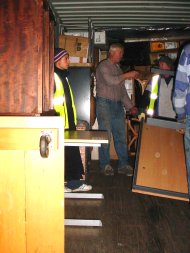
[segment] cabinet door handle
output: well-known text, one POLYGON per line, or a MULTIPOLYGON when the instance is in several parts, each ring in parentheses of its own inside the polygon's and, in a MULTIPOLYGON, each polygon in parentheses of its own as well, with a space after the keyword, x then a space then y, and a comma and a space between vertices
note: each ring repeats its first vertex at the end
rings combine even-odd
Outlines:
POLYGON ((51 138, 50 135, 42 135, 40 138, 40 145, 39 143, 40 149, 40 154, 43 158, 47 158, 49 155, 49 143, 51 142, 51 138))

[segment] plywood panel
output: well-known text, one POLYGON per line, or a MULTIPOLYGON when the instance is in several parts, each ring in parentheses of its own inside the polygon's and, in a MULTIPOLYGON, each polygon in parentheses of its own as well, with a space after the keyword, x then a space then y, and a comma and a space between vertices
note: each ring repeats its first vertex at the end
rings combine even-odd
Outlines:
POLYGON ((177 198, 186 198, 185 196, 188 192, 187 187, 187 181, 185 160, 183 142, 183 136, 178 132, 174 129, 160 127, 144 124, 140 138, 140 145, 138 157, 138 165, 136 169, 135 182, 133 186, 133 191, 145 192, 146 194, 168 195, 168 197, 177 198), (180 193, 177 197, 175 193, 180 193))
POLYGON ((3 253, 15 253, 17 252, 22 253, 26 252, 25 224, 25 184, 24 161, 24 151, 10 151, 0 150, 0 251, 3 253))

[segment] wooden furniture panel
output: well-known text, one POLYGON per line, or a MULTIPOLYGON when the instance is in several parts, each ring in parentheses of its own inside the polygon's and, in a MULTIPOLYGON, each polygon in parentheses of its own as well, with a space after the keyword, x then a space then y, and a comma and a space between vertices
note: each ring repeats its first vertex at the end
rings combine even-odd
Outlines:
POLYGON ((0 80, 1 86, 0 90, 1 94, 0 104, 1 112, 14 113, 24 112, 27 113, 34 113, 38 112, 38 96, 41 95, 38 91, 42 88, 42 36, 40 36, 42 33, 42 1, 24 0, 14 1, 8 0, 0 7, 0 20, 1 24, 0 29, 0 44, 1 52, 0 61, 3 62, 1 69, 0 80))
POLYGON ((53 85, 52 80, 50 84, 50 75, 52 75, 52 64, 53 60, 52 53, 54 46, 54 40, 49 36, 53 36, 52 27, 49 12, 46 1, 40 0, 20 0, 16 1, 8 0, 1 3, 0 14, 0 20, 1 24, 0 29, 0 61, 2 62, 0 72, 0 91, 1 95, 0 100, 0 115, 35 115, 50 109, 50 96, 53 92, 52 89, 50 93, 50 85, 53 85), (50 70, 50 61, 51 63, 51 73, 50 70))
POLYGON ((23 200, 25 199, 25 184, 24 161, 24 151, 10 151, 0 150, 0 236, 0 246, 1 252, 6 253, 15 253, 17 252, 22 253, 26 252, 26 241, 25 234, 22 232, 25 231, 25 205, 23 200))
POLYGON ((45 105, 44 107, 44 111, 45 111, 48 109, 46 108, 53 109, 53 102, 54 86, 54 61, 50 59, 54 59, 54 22, 55 21, 51 20, 50 25, 50 50, 49 54, 50 60, 49 79, 50 77, 49 82, 49 101, 48 105, 45 105))
POLYGON ((51 144, 51 149, 57 149, 58 147, 58 133, 57 129, 51 129, 51 131, 47 128, 42 129, 44 130, 39 129, 35 129, 17 128, 2 128, 1 131, 1 136, 0 149, 11 150, 35 150, 39 150, 39 139, 43 133, 44 132, 48 132, 53 136, 53 140, 54 140, 51 144))
POLYGON ((53 109, 53 104, 52 106, 53 101, 54 85, 54 60, 53 62, 54 56, 54 17, 49 7, 47 2, 45 3, 44 3, 43 22, 44 22, 43 27, 43 93, 42 91, 43 98, 42 96, 43 104, 43 111, 49 111, 49 109, 53 109))
POLYGON ((43 54, 43 92, 43 96, 44 94, 43 101, 43 108, 47 110, 48 110, 49 106, 48 108, 45 108, 46 105, 49 105, 49 99, 50 101, 49 92, 49 87, 50 81, 49 83, 50 77, 50 71, 49 49, 49 45, 50 39, 49 41, 50 35, 49 25, 50 21, 49 12, 48 10, 45 10, 43 14, 43 23, 44 21, 43 30, 43 39, 44 37, 43 44, 43 49, 44 47, 43 54))
POLYGON ((188 192, 187 184, 187 180, 185 159, 183 141, 183 136, 178 132, 174 129, 151 125, 144 123, 141 131, 138 149, 133 187, 133 191, 148 194, 155 195, 184 200, 188 200, 187 192, 188 192))
POLYGON ((117 160, 118 158, 114 145, 113 137, 111 134, 110 147, 110 159, 113 160, 117 160))
POLYGON ((51 151, 48 159, 42 159, 38 151, 26 151, 25 155, 26 169, 25 167, 26 181, 26 220, 27 224, 26 228, 27 246, 27 253, 35 253, 37 248, 39 253, 49 253, 56 252, 54 253, 64 252, 64 155, 63 150, 61 152, 51 151))
POLYGON ((3 253, 32 253, 36 252, 43 253, 57 253, 64 252, 64 123, 62 117, 0 117, 0 182, 1 186, 0 191, 0 248, 3 253), (41 158, 39 150, 39 145, 40 135, 51 131, 52 143, 48 158, 41 158))

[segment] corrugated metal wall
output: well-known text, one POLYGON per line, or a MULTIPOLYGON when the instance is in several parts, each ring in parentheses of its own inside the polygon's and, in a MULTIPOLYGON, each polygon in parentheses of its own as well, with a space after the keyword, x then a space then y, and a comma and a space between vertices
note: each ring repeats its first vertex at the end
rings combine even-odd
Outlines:
POLYGON ((91 20, 95 30, 105 30, 122 28, 135 30, 136 29, 146 30, 147 29, 167 29, 173 27, 177 27, 181 29, 187 29, 190 25, 190 0, 176 1, 172 0, 146 1, 131 0, 133 1, 121 0, 85 0, 81 1, 75 0, 49 0, 50 3, 60 22, 68 32, 79 31, 84 31, 88 30, 88 21, 91 20))

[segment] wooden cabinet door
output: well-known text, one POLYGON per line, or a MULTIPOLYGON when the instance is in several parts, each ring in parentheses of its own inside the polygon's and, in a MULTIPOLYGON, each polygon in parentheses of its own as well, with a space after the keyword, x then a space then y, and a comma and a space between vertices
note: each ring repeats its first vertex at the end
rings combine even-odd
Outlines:
POLYGON ((64 123, 62 117, 0 117, 0 212, 0 248, 2 253, 50 253, 54 252, 57 253, 64 252, 64 123), (41 157, 39 148, 40 144, 40 137, 45 134, 51 135, 51 141, 49 145, 49 156, 45 158, 41 157))
POLYGON ((26 251, 25 223, 25 184, 24 161, 24 151, 18 150, 13 151, 7 150, 0 150, 0 236, 0 246, 1 252, 6 253, 14 253, 18 252, 21 253, 25 253, 26 251))
POLYGON ((64 252, 64 178, 64 153, 58 151, 52 152, 47 159, 40 156, 39 152, 35 151, 27 151, 25 155, 26 194, 26 225, 27 253, 35 253, 36 251, 40 253, 50 253, 54 252, 57 253, 64 252))

